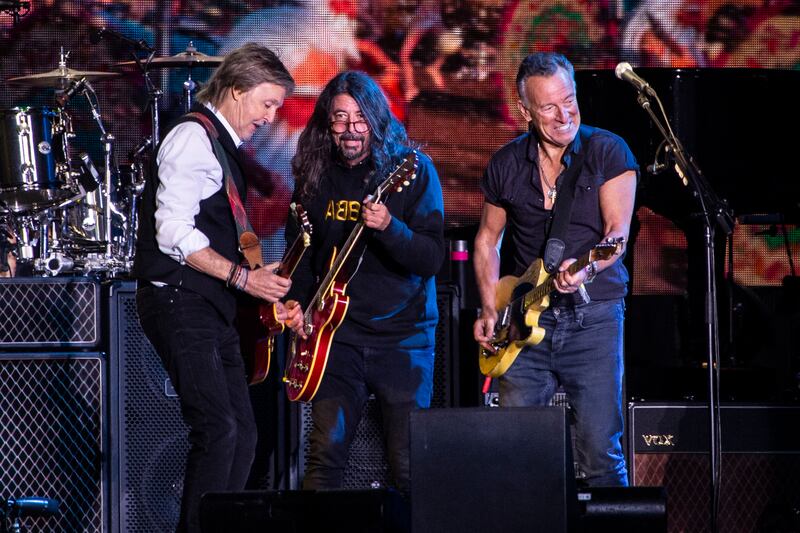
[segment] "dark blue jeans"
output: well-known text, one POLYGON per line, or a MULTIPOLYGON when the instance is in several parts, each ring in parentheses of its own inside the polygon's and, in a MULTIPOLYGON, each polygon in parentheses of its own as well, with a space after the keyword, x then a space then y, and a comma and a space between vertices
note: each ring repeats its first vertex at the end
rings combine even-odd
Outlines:
POLYGON ((622 406, 624 301, 620 300, 594 302, 578 307, 550 307, 539 317, 539 324, 546 332, 544 339, 537 345, 524 348, 509 369, 499 380, 500 404, 506 407, 547 405, 559 386, 563 387, 574 416, 576 460, 586 475, 585 481, 591 486, 627 486, 627 472, 621 441, 624 424, 622 406))
POLYGON ((318 391, 312 402, 312 430, 310 436, 310 451, 303 484, 304 489, 341 488, 351 442, 370 393, 374 393, 381 409, 384 437, 389 464, 396 487, 403 492, 409 489, 409 413, 414 409, 430 407, 434 356, 434 348, 415 349, 363 347, 333 342, 326 371, 318 391))
POLYGON ((187 459, 178 531, 200 532, 198 509, 201 496, 206 492, 240 490, 244 488, 254 458, 257 433, 246 381, 238 334, 206 299, 194 292, 172 287, 157 287, 141 282, 137 294, 137 310, 143 330, 158 354, 179 396, 183 418, 189 427, 190 450, 187 459))

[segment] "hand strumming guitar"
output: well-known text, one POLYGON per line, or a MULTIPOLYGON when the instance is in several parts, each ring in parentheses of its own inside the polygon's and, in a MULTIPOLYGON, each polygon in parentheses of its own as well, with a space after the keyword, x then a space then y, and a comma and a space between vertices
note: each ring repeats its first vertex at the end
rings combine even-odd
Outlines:
POLYGON ((276 303, 278 310, 278 319, 282 321, 286 327, 288 327, 299 336, 304 339, 306 339, 307 335, 304 329, 305 325, 304 320, 304 314, 301 304, 295 300, 289 300, 284 304, 280 302, 276 303))

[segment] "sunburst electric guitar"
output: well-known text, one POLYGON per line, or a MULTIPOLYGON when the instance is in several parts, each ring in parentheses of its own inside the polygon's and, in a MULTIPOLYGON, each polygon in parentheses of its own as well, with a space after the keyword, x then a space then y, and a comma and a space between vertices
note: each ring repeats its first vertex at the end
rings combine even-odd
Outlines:
MULTIPOLYGON (((275 337, 284 331, 285 326, 277 317, 277 311, 275 305, 261 302, 258 311, 259 329, 253 350, 245 353, 245 367, 249 384, 253 385, 263 382, 268 374, 274 347, 275 337)), ((293 203, 289 207, 300 229, 300 233, 294 241, 286 250, 275 273, 284 278, 290 278, 306 249, 310 246, 311 240, 312 227, 302 205, 293 203)))
MULTIPOLYGON (((306 339, 293 334, 288 353, 285 375, 283 379, 288 398, 292 401, 309 401, 315 396, 324 374, 334 334, 343 321, 349 305, 349 297, 346 293, 347 284, 356 271, 365 245, 362 239, 365 227, 360 217, 338 254, 334 249, 329 270, 308 306, 304 316, 306 339)), ((377 188, 370 198, 375 202, 383 202, 390 191, 399 192, 416 178, 417 153, 412 152, 377 188)))
MULTIPOLYGON (((484 375, 495 378, 505 373, 525 346, 538 344, 544 338, 545 330, 538 325, 539 315, 549 307, 549 295, 555 288, 555 277, 545 272, 542 259, 538 259, 519 277, 505 276, 499 280, 496 292, 496 306, 498 317, 490 345, 495 349, 494 353, 482 348, 479 357, 479 368, 484 375)), ((573 275, 592 261, 605 260, 620 252, 624 239, 618 238, 608 240, 595 246, 585 255, 572 264, 567 270, 573 275)))

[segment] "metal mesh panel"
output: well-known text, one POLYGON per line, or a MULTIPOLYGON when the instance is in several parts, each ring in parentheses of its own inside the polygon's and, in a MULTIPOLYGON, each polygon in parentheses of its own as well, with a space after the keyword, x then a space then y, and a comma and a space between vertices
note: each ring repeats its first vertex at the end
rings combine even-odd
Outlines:
POLYGON ((46 279, 29 278, 0 279, 0 314, 4 323, 0 331, 0 345, 4 348, 55 347, 94 347, 99 341, 99 328, 98 283, 87 280, 82 281, 66 278, 46 279))
POLYGON ((25 530, 41 532, 103 532, 103 502, 102 463, 104 454, 103 443, 103 362, 99 355, 92 356, 61 354, 54 356, 0 355, 0 485, 0 497, 40 496, 59 500, 60 512, 52 517, 26 517, 22 521, 25 530))
MULTIPOLYGON (((760 518, 768 512, 767 505, 784 503, 796 507, 800 500, 800 494, 797 488, 797 480, 800 476, 800 454, 787 454, 724 453, 721 461, 722 471, 718 530, 730 533, 748 533, 759 530, 757 526, 760 518)), ((668 529, 669 533, 703 533, 710 530, 709 459, 707 454, 691 453, 636 453, 633 459, 633 478, 637 486, 665 486, 667 495, 668 529)))
POLYGON ((453 388, 457 374, 456 359, 457 361, 458 317, 459 303, 455 288, 451 286, 437 285, 437 305, 439 313, 439 320, 435 332, 435 355, 431 407, 437 408, 442 407, 449 407, 453 405, 453 388))
POLYGON ((178 398, 172 390, 160 360, 142 331, 137 317, 134 292, 117 292, 117 305, 119 338, 117 343, 118 385, 118 404, 120 455, 120 521, 119 530, 128 533, 174 530, 179 517, 185 462, 188 449, 188 431, 181 416, 178 398))
MULTIPOLYGON (((365 406, 350 447, 347 465, 343 477, 343 489, 357 489, 387 487, 392 485, 383 437, 380 407, 375 397, 371 395, 365 406)), ((436 342, 431 407, 452 407, 452 381, 457 373, 454 368, 454 359, 459 354, 453 353, 457 344, 457 322, 458 302, 455 288, 439 285, 437 289, 437 304, 440 318, 436 328, 435 337, 436 342)), ((300 476, 305 472, 305 466, 309 451, 309 438, 311 430, 311 405, 303 403, 300 410, 301 454, 299 464, 300 476)))

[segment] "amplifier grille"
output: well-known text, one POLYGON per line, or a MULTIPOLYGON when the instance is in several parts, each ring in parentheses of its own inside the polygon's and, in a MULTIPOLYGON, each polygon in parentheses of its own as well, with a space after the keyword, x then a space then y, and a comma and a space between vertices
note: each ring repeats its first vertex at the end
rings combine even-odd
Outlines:
POLYGON ((95 281, 66 278, 43 279, 33 278, 14 278, 0 280, 0 314, 3 318, 3 326, 0 330, 0 348, 60 347, 93 347, 99 342, 99 286, 95 281))
POLYGON ((57 532, 103 532, 103 488, 102 484, 103 438, 103 361, 99 355, 92 356, 64 354, 30 356, 5 354, 0 357, 0 396, 3 400, 0 410, 0 495, 7 497, 39 496, 59 500, 59 513, 51 517, 25 517, 22 522, 26 531, 57 532))

